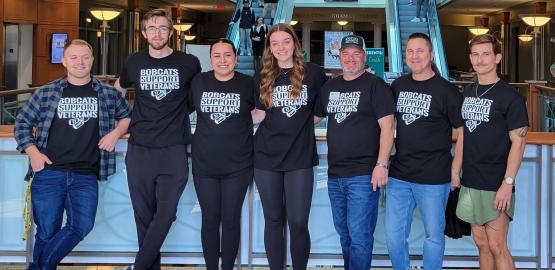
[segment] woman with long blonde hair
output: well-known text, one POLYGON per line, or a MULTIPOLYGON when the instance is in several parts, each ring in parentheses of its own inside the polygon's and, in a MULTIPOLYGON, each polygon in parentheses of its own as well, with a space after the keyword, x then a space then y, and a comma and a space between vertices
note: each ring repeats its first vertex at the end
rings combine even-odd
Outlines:
POLYGON ((262 70, 255 78, 255 97, 256 109, 253 115, 256 122, 262 120, 254 138, 254 177, 261 199, 265 221, 265 246, 270 268, 274 270, 283 269, 285 258, 284 224, 287 220, 290 230, 290 250, 294 269, 306 269, 310 250, 310 237, 308 229, 308 222, 313 190, 313 166, 318 164, 314 131, 314 114, 313 109, 319 89, 326 79, 323 69, 313 64, 303 62, 301 45, 293 29, 288 24, 277 24, 268 31, 262 62, 262 70))

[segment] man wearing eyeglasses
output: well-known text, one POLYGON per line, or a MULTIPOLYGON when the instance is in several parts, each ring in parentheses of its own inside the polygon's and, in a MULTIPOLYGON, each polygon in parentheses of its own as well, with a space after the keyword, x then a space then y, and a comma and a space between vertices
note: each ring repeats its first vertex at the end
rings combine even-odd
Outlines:
POLYGON ((188 98, 192 78, 201 71, 199 60, 195 56, 171 49, 168 44, 173 33, 171 20, 164 9, 154 9, 145 14, 141 23, 142 34, 148 44, 148 49, 131 55, 125 63, 120 77, 115 85, 120 89, 134 85, 136 89, 136 99, 129 129, 130 133, 126 161, 129 191, 134 212, 139 248, 133 265, 127 268, 142 270, 160 270, 160 249, 171 226, 176 217, 177 205, 188 179, 187 145, 191 139, 188 98))

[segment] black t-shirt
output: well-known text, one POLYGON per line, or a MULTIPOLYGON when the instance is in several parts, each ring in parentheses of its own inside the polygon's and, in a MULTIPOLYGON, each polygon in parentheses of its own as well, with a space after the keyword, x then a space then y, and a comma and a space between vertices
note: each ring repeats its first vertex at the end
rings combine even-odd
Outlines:
POLYGON ((519 128, 529 126, 527 111, 524 101, 515 88, 500 80, 496 84, 480 85, 476 88, 477 84, 468 85, 465 89, 463 94, 462 117, 465 124, 464 133, 462 178, 461 185, 482 190, 497 191, 501 184, 505 174, 508 156, 511 145, 509 131, 519 128))
POLYGON ((54 163, 46 166, 48 167, 68 171, 83 173, 91 173, 98 174, 99 166, 100 151, 98 147, 99 137, 99 125, 98 114, 99 110, 98 93, 93 90, 92 85, 92 81, 84 85, 78 86, 70 84, 64 89, 56 110, 49 132, 46 150, 46 156, 54 163))
POLYGON ((193 174, 198 175, 220 177, 250 167, 253 163, 253 128, 251 112, 254 108, 254 94, 252 77, 236 72, 231 80, 223 82, 216 79, 211 71, 199 74, 193 79, 191 86, 193 106, 197 114, 197 123, 192 144, 192 166, 193 174))
POLYGON ((305 63, 305 74, 299 99, 292 99, 289 94, 290 84, 289 75, 291 70, 282 71, 276 79, 273 94, 273 107, 269 109, 259 100, 260 86, 259 74, 255 76, 255 100, 256 108, 266 112, 266 117, 260 124, 254 137, 254 168, 273 171, 286 171, 309 168, 318 164, 314 131, 314 107, 317 94, 326 79, 323 69, 311 63, 305 63))
POLYGON ((190 110, 188 99, 190 83, 193 77, 201 70, 199 60, 194 56, 178 51, 173 51, 169 56, 158 59, 151 57, 147 49, 129 56, 123 68, 120 79, 120 85, 125 88, 135 84, 136 89, 135 102, 129 130, 131 135, 129 142, 135 144, 150 147, 165 147, 178 144, 189 144, 191 138, 190 125, 188 114, 190 110))
POLYGON ((320 117, 329 116, 327 131, 328 157, 328 175, 333 178, 371 174, 378 157, 381 130, 377 120, 395 112, 395 106, 392 92, 382 79, 366 72, 356 79, 349 81, 344 80, 342 76, 333 79, 325 83, 320 92, 319 101, 315 110, 315 114, 320 117))
POLYGON ((395 115, 397 128, 395 145, 396 153, 392 160, 390 172, 390 176, 415 183, 424 184, 443 184, 450 181, 452 157, 451 153, 452 143, 452 128, 462 127, 462 122, 460 110, 462 101, 462 97, 457 88, 437 74, 428 80, 422 81, 415 81, 410 73, 395 80, 391 87, 394 93, 396 105, 396 111, 395 115))

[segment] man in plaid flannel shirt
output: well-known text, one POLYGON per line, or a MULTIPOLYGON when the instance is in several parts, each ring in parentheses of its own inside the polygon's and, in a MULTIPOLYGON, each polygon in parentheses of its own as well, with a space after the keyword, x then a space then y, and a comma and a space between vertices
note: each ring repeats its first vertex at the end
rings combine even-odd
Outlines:
POLYGON ((126 133, 130 122, 131 109, 123 97, 114 88, 91 77, 90 71, 94 60, 91 46, 84 40, 74 40, 65 45, 62 63, 67 70, 67 75, 42 87, 33 94, 31 98, 18 114, 15 125, 15 136, 18 150, 24 152, 29 156, 30 166, 26 179, 31 179, 31 196, 34 222, 37 226, 32 262, 28 269, 45 270, 56 269, 57 264, 93 229, 98 199, 98 179, 103 180, 115 172, 115 157, 114 148, 119 138, 126 133), (63 211, 66 211, 67 221, 62 229, 63 211), (119 123, 115 127, 115 119, 119 119, 119 123), (33 128, 37 129, 34 137, 33 128))

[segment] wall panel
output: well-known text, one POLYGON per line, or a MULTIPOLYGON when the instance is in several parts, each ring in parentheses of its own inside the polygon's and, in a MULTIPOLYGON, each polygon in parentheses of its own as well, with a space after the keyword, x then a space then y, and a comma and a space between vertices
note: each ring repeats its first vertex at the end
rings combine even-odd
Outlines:
POLYGON ((43 25, 45 24, 36 26, 35 43, 35 52, 33 78, 33 84, 43 84, 53 80, 65 74, 65 70, 61 64, 50 64, 50 45, 52 33, 68 33, 70 41, 72 39, 78 38, 78 30, 77 26, 51 25, 43 25))
POLYGON ((3 13, 4 7, 4 0, 0 0, 0 22, 3 22, 4 18, 3 14, 4 12, 3 13))
POLYGON ((3 11, 4 21, 14 23, 20 23, 37 24, 37 6, 38 0, 3 0, 4 2, 3 11))
MULTIPOLYGON (((3 46, 4 42, 4 25, 0 19, 0 85, 1 87, 4 83, 3 76, 3 62, 4 64, 3 58, 4 50, 3 46)), ((2 8, 2 6, 1 4, 3 0, 0 0, 0 8, 2 8)))
POLYGON ((38 12, 38 24, 45 24, 68 25, 73 25, 78 26, 79 20, 79 1, 73 0, 38 0, 38 10, 41 12, 38 12))
POLYGON ((42 85, 59 78, 65 74, 65 69, 62 64, 50 64, 50 55, 45 57, 35 57, 33 62, 34 68, 33 75, 33 84, 42 85))

